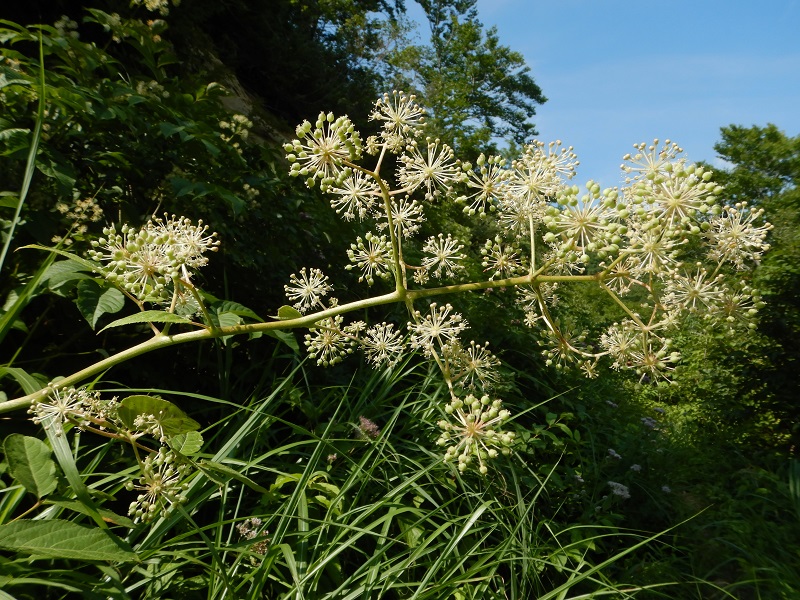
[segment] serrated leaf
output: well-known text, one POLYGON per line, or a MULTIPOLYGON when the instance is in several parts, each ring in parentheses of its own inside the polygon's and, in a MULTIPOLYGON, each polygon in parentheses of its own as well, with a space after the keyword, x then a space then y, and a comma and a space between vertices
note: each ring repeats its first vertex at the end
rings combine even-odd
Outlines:
POLYGON ((293 307, 288 305, 284 305, 279 308, 277 318, 281 320, 288 320, 301 318, 303 316, 298 310, 293 307))
POLYGON ((264 332, 264 333, 279 340, 290 347, 290 348, 296 352, 299 352, 299 346, 295 337, 292 333, 286 331, 278 330, 268 330, 264 332))
POLYGON ((225 313, 232 313, 241 317, 246 317, 258 321, 263 321, 254 311, 236 302, 226 300, 214 305, 215 311, 220 314, 225 313))
POLYGON ((93 279, 84 279, 79 282, 77 287, 78 295, 76 302, 78 309, 93 329, 101 316, 105 314, 118 312, 124 307, 125 297, 121 291, 114 287, 101 286, 93 279))
POLYGON ((20 434, 11 434, 5 440, 3 446, 4 453, 9 466, 9 472, 26 490, 40 499, 55 490, 57 486, 56 465, 51 456, 51 450, 43 441, 37 438, 20 434))
POLYGON ((211 461, 203 460, 196 465, 203 471, 210 471, 236 480, 242 483, 251 489, 260 493, 271 494, 270 490, 264 488, 248 477, 240 473, 236 470, 223 464, 211 461))
POLYGON ((202 435, 197 431, 189 431, 168 438, 167 442, 170 447, 177 452, 186 456, 190 456, 196 453, 202 448, 203 442, 202 435))
MULTIPOLYGON (((102 508, 98 508, 98 512, 104 521, 132 529, 137 525, 129 518, 118 514, 110 510, 102 508)), ((87 508, 80 502, 76 500, 70 500, 50 497, 44 503, 50 504, 71 510, 83 514, 89 514, 87 508)))
POLYGON ((216 317, 217 323, 220 328, 230 327, 242 324, 243 322, 242 318, 238 315, 232 312, 217 312, 216 317))
POLYGON ((18 520, 0 526, 0 548, 11 551, 43 558, 64 559, 74 559, 86 561, 139 562, 139 558, 123 540, 106 530, 85 526, 66 520, 18 520))
POLYGON ((50 265, 45 272, 42 278, 42 283, 46 282, 50 291, 55 291, 66 283, 77 280, 92 279, 92 275, 88 274, 86 266, 71 260, 65 260, 56 262, 50 265))
POLYGON ((131 324, 146 323, 177 323, 192 324, 191 319, 172 313, 164 311, 148 310, 120 319, 114 321, 103 328, 100 332, 113 328, 131 324))
POLYGON ((134 422, 139 415, 147 416, 151 415, 155 416, 164 434, 169 437, 200 429, 200 424, 186 415, 181 409, 174 404, 164 399, 142 395, 135 395, 127 397, 121 401, 118 411, 118 415, 123 424, 131 430, 135 430, 134 422))

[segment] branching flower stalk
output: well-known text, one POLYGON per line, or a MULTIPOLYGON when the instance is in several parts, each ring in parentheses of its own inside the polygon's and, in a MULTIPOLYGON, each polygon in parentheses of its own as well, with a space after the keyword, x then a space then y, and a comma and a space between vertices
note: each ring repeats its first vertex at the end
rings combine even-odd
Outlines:
MULTIPOLYGON (((499 362, 486 345, 460 339, 469 326, 452 304, 442 304, 437 298, 493 288, 521 288, 518 307, 507 307, 538 332, 544 358, 557 369, 575 365, 593 378, 601 361, 608 360, 610 368, 633 371, 643 380, 664 381, 680 358, 669 337, 683 315, 693 311, 728 327, 749 326, 760 304, 759 292, 739 283, 736 273, 745 270, 769 248, 761 212, 742 205, 727 208, 717 202, 721 191, 707 169, 688 163, 675 143, 637 144, 624 161, 625 187, 604 189, 590 180, 583 191, 571 182, 578 164, 573 149, 534 141, 524 147, 520 158, 507 165, 503 158, 481 155, 474 165, 458 160, 449 146, 424 136, 424 111, 411 95, 396 91, 378 98, 370 118, 381 123, 380 132, 364 141, 349 118, 321 113, 313 124, 306 121, 296 128, 297 138, 284 145, 292 174, 330 195, 331 208, 344 219, 372 223, 375 229, 355 240, 348 252, 350 265, 370 287, 391 278, 393 291, 347 302, 335 298, 336 285, 318 268, 302 268, 285 287, 289 305, 279 308, 273 320, 219 327, 191 279, 219 243, 206 227, 175 216, 153 220, 141 228, 108 226, 84 262, 134 299, 142 311, 151 305, 176 318, 152 319, 154 337, 53 383, 37 393, 0 403, 0 413, 31 405, 136 356, 180 344, 234 335, 303 329, 309 354, 324 366, 334 365, 359 348, 373 368, 389 368, 410 352, 419 352, 437 365, 450 393, 441 410, 439 443, 457 469, 488 472, 488 460, 509 452, 515 436, 502 428, 513 417, 492 394, 499 362), (477 259, 488 275, 482 281, 459 281, 474 240, 460 240, 444 231, 417 241, 426 206, 445 202, 462 203, 466 217, 481 219, 493 232, 477 259), (557 307, 558 285, 595 284, 619 310, 620 318, 592 340, 588 333, 560 319, 557 307), (346 315, 396 303, 405 303, 410 315, 406 323, 345 322, 346 315), (389 154, 396 156, 397 173, 384 179, 381 172, 389 154), (195 326, 194 330, 171 334, 172 327, 195 326), (373 165, 364 165, 365 154, 373 157, 373 165), (167 322, 161 332, 153 323, 167 322), (422 255, 415 263, 406 257, 422 255)), ((151 464, 141 489, 174 483, 168 456, 151 464)), ((146 491, 141 517, 153 509, 146 491)))

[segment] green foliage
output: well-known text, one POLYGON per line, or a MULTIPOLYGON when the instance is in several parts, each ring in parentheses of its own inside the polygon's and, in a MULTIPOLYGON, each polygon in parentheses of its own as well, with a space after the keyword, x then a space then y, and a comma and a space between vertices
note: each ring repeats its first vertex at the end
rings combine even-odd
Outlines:
POLYGON ((394 86, 417 94, 424 105, 430 109, 428 135, 440 138, 455 148, 460 155, 469 156, 488 151, 495 152, 497 140, 512 141, 521 144, 529 142, 536 133, 534 125, 529 120, 534 113, 536 105, 545 102, 546 98, 532 77, 522 55, 501 44, 495 27, 485 30, 477 15, 476 0, 460 0, 454 1, 426 0, 421 3, 427 17, 430 30, 430 44, 421 46, 405 45, 388 58, 393 70, 394 86))
POLYGON ((53 519, 44 521, 28 520, 20 520, 0 526, 0 548, 7 550, 49 559, 71 559, 85 561, 137 562, 138 558, 123 541, 103 530, 79 525, 70 521, 53 519))
MULTIPOLYGON (((759 330, 748 336, 713 332, 698 312, 690 313, 672 340, 684 352, 674 385, 629 382, 615 372, 587 383, 563 368, 546 376, 508 289, 487 280, 476 287, 468 318, 509 359, 493 388, 511 411, 504 425, 516 441, 482 478, 447 464, 433 445, 448 411, 458 412, 453 396, 430 371, 431 358, 402 360, 380 371, 353 368, 324 376, 300 363, 294 326, 316 335, 335 328, 286 304, 283 285, 300 263, 340 270, 348 241, 364 228, 336 225, 330 207, 287 181, 267 117, 232 115, 226 105, 243 102, 212 82, 204 52, 188 71, 175 60, 203 39, 196 24, 221 21, 213 49, 227 60, 266 47, 274 59, 260 69, 242 58, 236 69, 251 83, 262 78, 288 114, 319 102, 365 112, 373 92, 350 96, 379 78, 366 65, 380 53, 397 7, 371 0, 312 3, 291 0, 238 7, 235 20, 218 19, 228 3, 173 7, 175 47, 168 42, 165 25, 92 10, 81 27, 67 20, 33 29, 3 22, 1 175, 31 185, 0 195, 0 208, 19 229, 11 247, 60 238, 61 247, 43 258, 31 248, 8 255, 0 336, 5 340, 0 378, 6 391, 37 395, 33 420, 45 426, 46 441, 23 415, 6 417, 0 469, 0 587, 20 597, 186 598, 403 598, 734 597, 793 598, 797 595, 798 467, 782 460, 796 433, 790 336, 775 336, 782 323, 796 323, 796 141, 773 130, 731 128, 725 142, 733 200, 762 205, 778 226, 771 232, 773 247, 754 273, 756 286, 770 302, 759 330), (210 266, 201 292, 189 278, 172 280, 172 305, 158 305, 150 278, 135 293, 121 285, 139 312, 126 312, 123 292, 98 275, 102 264, 77 257, 99 228, 100 213, 139 223, 162 209, 221 223, 222 268, 210 266), (194 297, 201 309, 188 317, 174 311, 178 297, 194 297), (192 353, 167 352, 168 345, 212 338, 192 353), (314 98, 289 94, 311 81, 321 86, 314 98), (114 379, 145 382, 140 389, 112 383, 114 379), (265 333, 281 343, 250 343, 265 333), (141 343, 146 324, 156 336, 141 343), (69 385, 96 378, 88 389, 69 385), (36 59, 40 32, 44 60, 36 59), (87 353, 100 358, 86 369, 87 353), (169 389, 154 389, 160 376, 169 389)), ((473 0, 423 3, 434 34, 431 48, 407 48, 404 57, 432 110, 433 133, 470 150, 501 135, 526 137, 533 129, 524 119, 543 98, 517 56, 477 21, 473 0)), ((631 315, 622 302, 587 278, 565 294, 546 316, 552 332, 585 331, 600 336, 603 324, 631 315)), ((468 250, 493 252, 494 229, 485 220, 473 226, 456 205, 431 212, 426 238, 448 227, 468 250)), ((567 234, 556 221, 558 210, 617 200, 590 187, 581 201, 571 188, 550 205, 551 241, 567 234)), ((321 309, 327 319, 355 310, 372 323, 377 307, 401 298, 393 294, 321 309)), ((358 273, 337 283, 336 294, 351 300, 358 273)), ((480 257, 465 266, 469 282, 485 279, 480 257)), ((406 264, 422 264, 425 253, 407 246, 406 264)), ((412 288, 405 301, 423 301, 431 290, 412 288)), ((549 241, 539 231, 526 242, 540 249, 549 241)), ((640 291, 626 298, 639 303, 648 295, 640 291)), ((589 270, 599 261, 580 258, 589 270)))
POLYGON ((20 483, 28 492, 33 494, 39 499, 53 492, 57 485, 55 462, 51 458, 51 451, 40 439, 19 434, 11 434, 3 441, 3 452, 8 463, 9 475, 20 483))

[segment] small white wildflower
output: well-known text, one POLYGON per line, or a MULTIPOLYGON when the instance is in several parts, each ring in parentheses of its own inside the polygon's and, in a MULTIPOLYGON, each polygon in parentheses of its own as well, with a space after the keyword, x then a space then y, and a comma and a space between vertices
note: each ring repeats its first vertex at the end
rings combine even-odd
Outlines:
POLYGON ((610 487, 613 494, 622 498, 623 499, 630 499, 630 492, 628 487, 620 483, 612 481, 607 482, 610 487))

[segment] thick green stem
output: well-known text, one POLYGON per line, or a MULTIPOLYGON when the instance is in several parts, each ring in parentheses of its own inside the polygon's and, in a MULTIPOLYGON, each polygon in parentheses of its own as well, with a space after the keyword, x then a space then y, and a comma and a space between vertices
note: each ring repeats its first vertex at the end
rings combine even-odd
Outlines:
POLYGON ((203 329, 172 335, 161 333, 143 342, 98 362, 53 383, 34 393, 0 403, 0 414, 27 408, 34 402, 44 399, 54 390, 76 385, 117 365, 149 352, 181 344, 218 338, 226 336, 248 334, 259 332, 307 328, 324 319, 359 310, 400 302, 405 302, 411 309, 413 300, 491 288, 511 287, 539 282, 559 282, 596 281, 605 287, 597 275, 538 275, 534 277, 529 274, 524 276, 444 286, 436 288, 408 290, 402 287, 390 293, 345 304, 294 319, 237 325, 223 328, 203 329))

